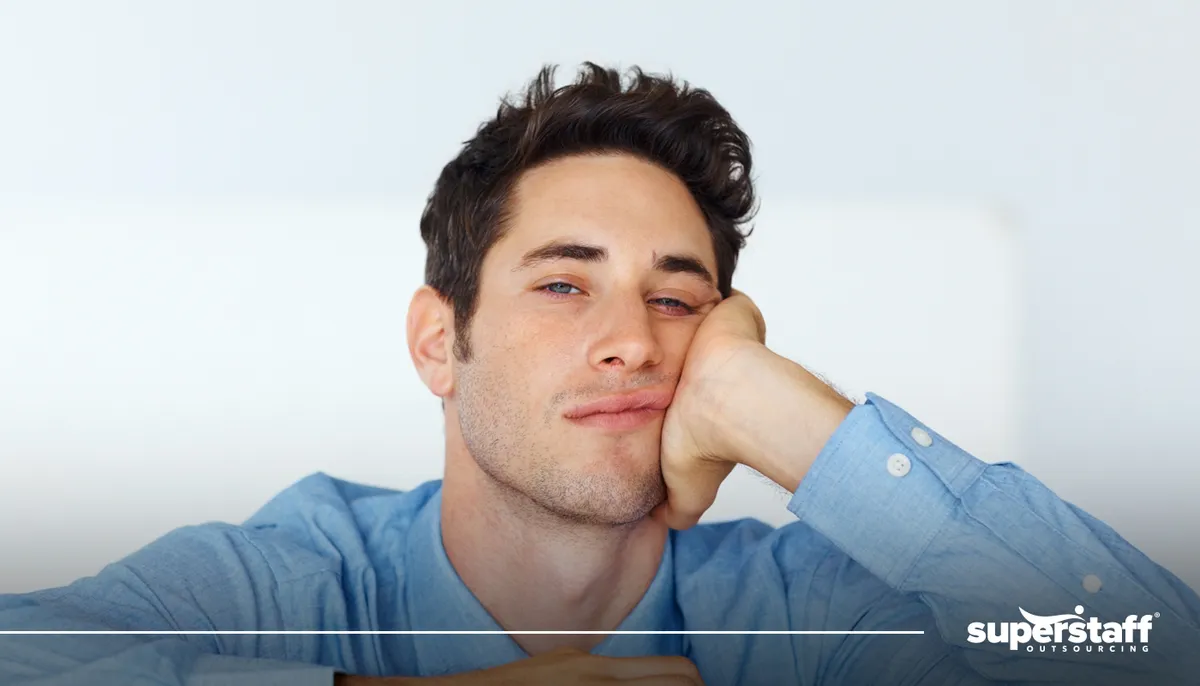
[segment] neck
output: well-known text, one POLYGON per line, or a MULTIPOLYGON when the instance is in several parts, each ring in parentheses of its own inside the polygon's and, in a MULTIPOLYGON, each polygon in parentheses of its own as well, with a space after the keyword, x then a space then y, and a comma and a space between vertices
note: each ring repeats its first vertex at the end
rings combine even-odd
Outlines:
MULTIPOLYGON (((443 545, 456 572, 493 618, 506 630, 608 631, 616 628, 646 593, 659 567, 668 531, 665 525, 650 517, 626 526, 603 526, 567 520, 483 473, 472 461, 462 469, 448 469, 442 492, 441 516, 443 545)), ((566 646, 589 650, 604 638, 596 635, 514 635, 514 639, 531 655, 566 646)))

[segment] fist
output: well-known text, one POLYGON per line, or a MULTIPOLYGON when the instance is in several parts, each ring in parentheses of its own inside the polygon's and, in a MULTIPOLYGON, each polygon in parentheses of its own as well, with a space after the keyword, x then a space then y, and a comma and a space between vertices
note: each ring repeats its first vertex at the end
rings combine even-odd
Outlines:
POLYGON ((727 408, 750 390, 746 388, 750 370, 767 350, 765 346, 765 322, 757 306, 743 293, 735 291, 710 312, 697 330, 689 347, 672 402, 665 414, 662 432, 660 461, 668 499, 657 513, 673 528, 683 529, 694 525, 715 499, 719 486, 740 460, 720 420, 728 415, 727 408))

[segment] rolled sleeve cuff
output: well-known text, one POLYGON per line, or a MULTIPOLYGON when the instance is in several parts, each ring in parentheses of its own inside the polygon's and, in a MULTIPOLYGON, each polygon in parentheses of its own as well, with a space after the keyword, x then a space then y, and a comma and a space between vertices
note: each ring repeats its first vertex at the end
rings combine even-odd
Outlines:
POLYGON ((987 465, 960 449, 887 400, 869 392, 867 402, 854 408, 834 433, 801 482, 787 506, 790 511, 892 587, 900 589, 916 562, 958 504, 962 494, 982 473, 987 465))

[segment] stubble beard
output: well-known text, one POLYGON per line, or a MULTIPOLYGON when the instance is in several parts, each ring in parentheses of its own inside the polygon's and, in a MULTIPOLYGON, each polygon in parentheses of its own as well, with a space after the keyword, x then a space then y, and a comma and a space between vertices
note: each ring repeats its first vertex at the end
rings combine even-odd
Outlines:
POLYGON ((515 501, 570 524, 613 527, 633 524, 645 518, 665 497, 665 488, 658 460, 644 467, 629 466, 638 457, 630 454, 635 437, 616 441, 610 454, 597 456, 586 462, 575 459, 579 447, 550 445, 554 426, 561 416, 561 408, 554 401, 543 414, 520 402, 505 402, 513 396, 511 383, 481 365, 477 357, 472 362, 459 365, 456 383, 456 401, 461 434, 467 450, 484 473, 503 490, 513 495, 515 501), (587 469, 598 465, 601 470, 587 469))

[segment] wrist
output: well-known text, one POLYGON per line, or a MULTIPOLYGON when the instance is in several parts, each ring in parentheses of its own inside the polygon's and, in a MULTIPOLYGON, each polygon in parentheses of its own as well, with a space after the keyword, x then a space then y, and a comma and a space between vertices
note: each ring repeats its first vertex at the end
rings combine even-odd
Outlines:
POLYGON ((756 350, 748 350, 738 370, 740 392, 728 394, 719 418, 714 419, 730 443, 728 451, 735 461, 753 469, 790 492, 795 491, 804 475, 834 433, 854 407, 852 403, 800 365, 761 346, 756 350))

